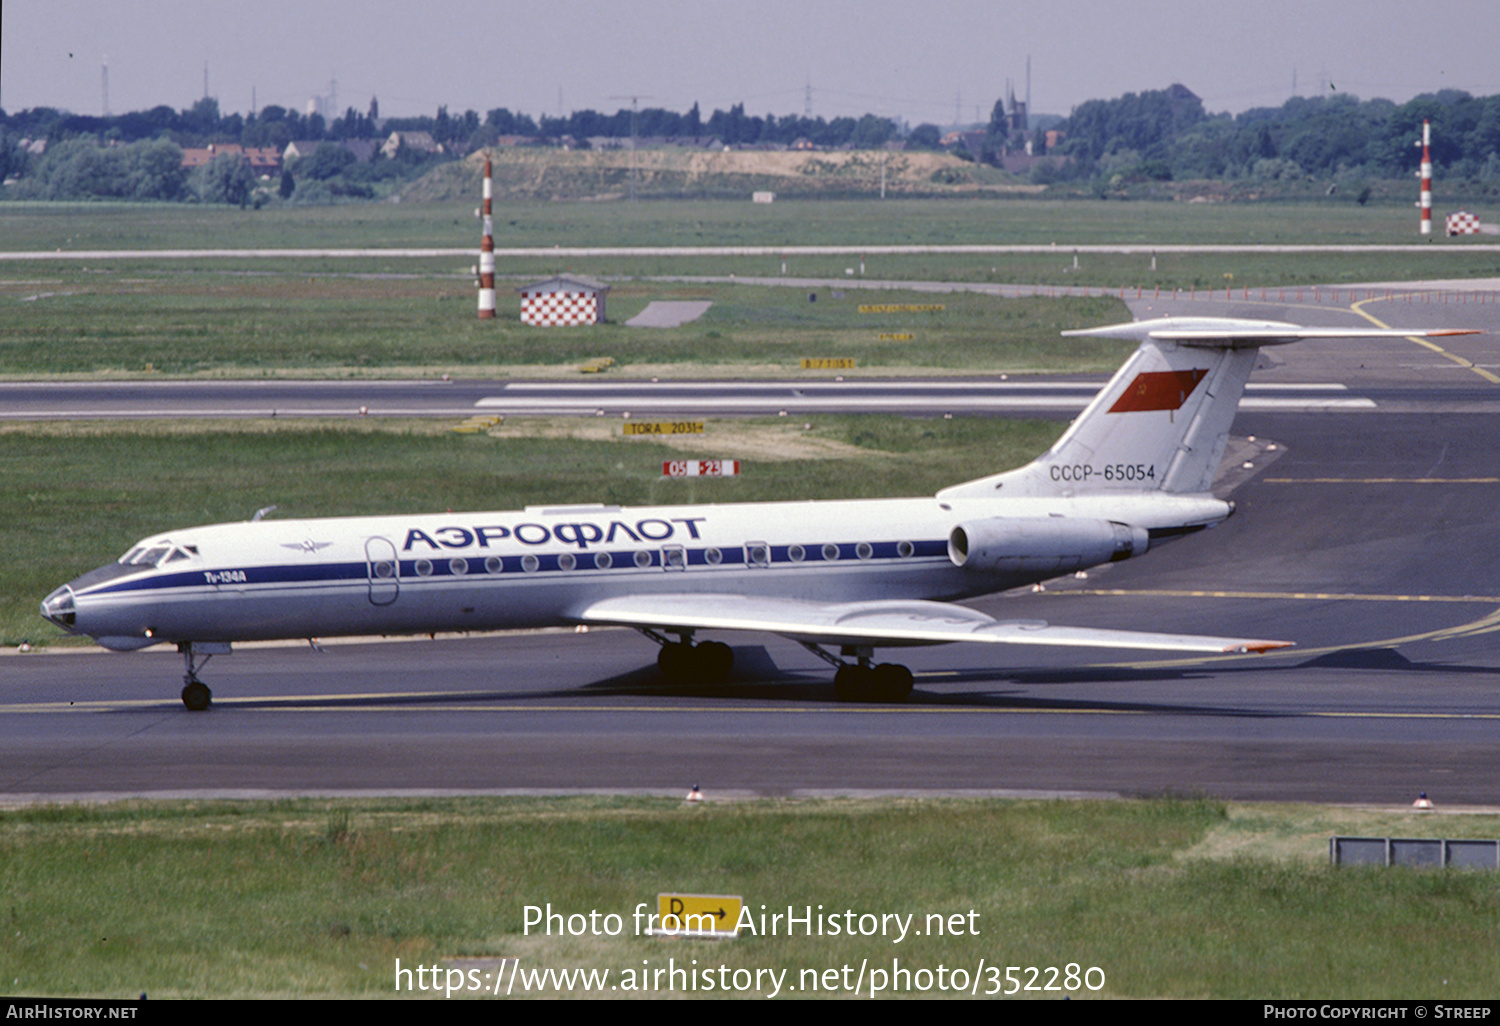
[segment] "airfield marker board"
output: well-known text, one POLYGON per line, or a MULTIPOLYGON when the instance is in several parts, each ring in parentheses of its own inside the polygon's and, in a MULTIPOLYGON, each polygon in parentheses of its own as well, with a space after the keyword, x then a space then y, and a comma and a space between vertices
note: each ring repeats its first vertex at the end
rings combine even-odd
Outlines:
POLYGON ((658 924, 651 932, 658 935, 712 938, 734 938, 737 934, 737 927, 744 904, 742 896, 681 894, 662 893, 658 895, 658 924))
POLYGON ((740 471, 740 460, 673 460, 663 462, 663 469, 662 473, 664 477, 717 477, 738 475, 740 471))

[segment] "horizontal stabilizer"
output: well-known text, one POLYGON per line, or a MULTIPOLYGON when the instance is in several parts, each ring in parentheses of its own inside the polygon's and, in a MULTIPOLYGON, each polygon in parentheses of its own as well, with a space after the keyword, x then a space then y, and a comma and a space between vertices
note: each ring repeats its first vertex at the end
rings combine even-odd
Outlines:
POLYGON ((1212 653, 1261 652, 1291 646, 1290 642, 1057 626, 1034 620, 1000 621, 967 607, 935 601, 904 600, 828 603, 750 595, 677 594, 620 596, 595 602, 575 612, 574 617, 582 623, 627 625, 665 630, 731 630, 762 631, 813 643, 881 646, 938 644, 956 642, 1142 649, 1212 653))
POLYGON ((1222 348, 1241 348, 1285 344, 1303 340, 1326 339, 1440 337, 1480 333, 1470 329, 1404 329, 1312 328, 1285 322, 1224 318, 1171 317, 1063 332, 1063 336, 1094 337, 1139 342, 1150 340, 1175 342, 1183 345, 1222 348))

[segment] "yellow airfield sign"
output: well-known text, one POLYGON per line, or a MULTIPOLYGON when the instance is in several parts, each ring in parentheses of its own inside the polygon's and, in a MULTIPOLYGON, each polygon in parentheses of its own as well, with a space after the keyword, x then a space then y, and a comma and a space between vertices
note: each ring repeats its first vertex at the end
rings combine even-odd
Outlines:
POLYGON ((623 434, 627 436, 652 435, 700 434, 705 433, 705 421, 647 422, 626 421, 623 425, 623 434))
POLYGON ((652 932, 661 935, 699 937, 735 937, 744 899, 740 896, 681 894, 658 894, 657 920, 652 932))

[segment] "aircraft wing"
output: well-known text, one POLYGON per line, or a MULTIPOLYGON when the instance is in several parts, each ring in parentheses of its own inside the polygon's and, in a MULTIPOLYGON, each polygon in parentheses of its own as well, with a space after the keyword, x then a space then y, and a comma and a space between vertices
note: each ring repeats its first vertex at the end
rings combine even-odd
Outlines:
POLYGON ((833 603, 748 595, 667 594, 619 596, 594 602, 574 612, 574 618, 583 623, 648 627, 668 631, 683 629, 764 631, 811 643, 847 645, 915 645, 957 642, 1145 649, 1213 653, 1261 652, 1293 645, 1284 641, 1181 635, 1052 625, 1036 620, 997 620, 965 606, 925 600, 891 600, 833 603))

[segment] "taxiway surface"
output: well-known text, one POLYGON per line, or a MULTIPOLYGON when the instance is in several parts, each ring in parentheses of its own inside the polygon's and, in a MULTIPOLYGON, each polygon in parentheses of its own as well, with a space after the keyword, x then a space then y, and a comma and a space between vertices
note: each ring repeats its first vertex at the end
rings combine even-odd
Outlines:
MULTIPOLYGON (((1037 650, 997 655, 989 646, 948 646, 903 653, 918 677, 909 706, 861 706, 836 703, 827 669, 796 645, 762 635, 733 637, 739 663, 731 684, 715 689, 667 687, 654 668, 654 646, 630 631, 604 630, 310 647, 248 647, 213 661, 204 673, 217 697, 207 714, 188 714, 177 700, 180 660, 173 652, 45 654, 0 661, 0 794, 19 801, 82 794, 272 794, 590 790, 777 794, 959 791, 1205 794, 1239 799, 1406 802, 1425 790, 1441 805, 1500 801, 1500 573, 1500 422, 1488 411, 1499 397, 1500 306, 1424 310, 1419 326, 1485 327, 1491 334, 1443 340, 1438 350, 1403 339, 1274 349, 1256 381, 1338 383, 1373 402, 1356 410, 1243 409, 1234 431, 1257 442, 1228 523, 1088 577, 973 603, 991 614, 1108 627, 1288 638, 1300 647, 1264 656, 1192 659, 1037 650)), ((1215 311, 1348 326, 1350 310, 1221 309, 1215 311)))

